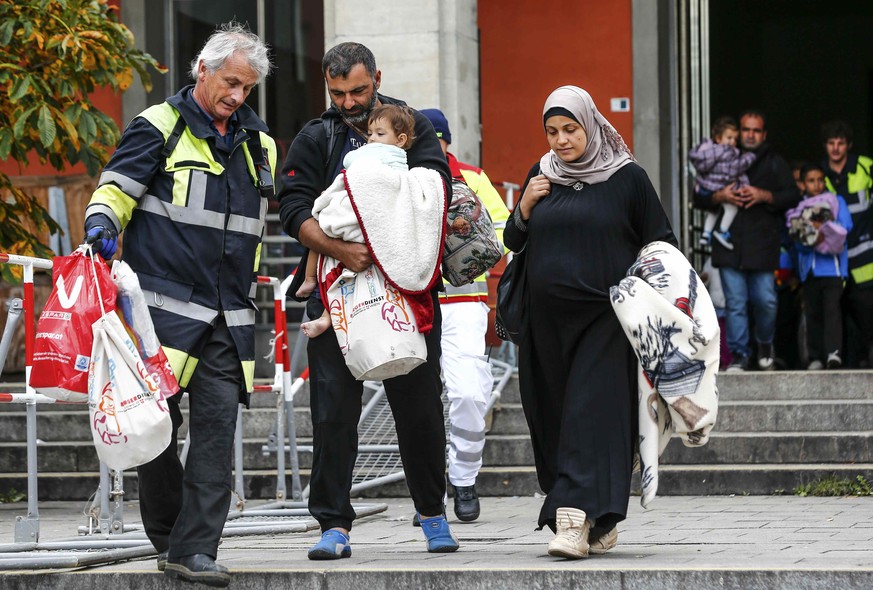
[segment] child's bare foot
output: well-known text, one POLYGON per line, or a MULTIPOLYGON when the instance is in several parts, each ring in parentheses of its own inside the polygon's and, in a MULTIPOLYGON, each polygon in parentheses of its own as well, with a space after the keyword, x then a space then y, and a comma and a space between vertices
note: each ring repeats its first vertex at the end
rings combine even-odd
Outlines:
POLYGON ((308 338, 314 338, 325 332, 331 324, 330 319, 325 316, 301 324, 301 329, 308 338))
POLYGON ((306 277, 303 282, 299 288, 296 292, 296 297, 307 297, 312 294, 315 289, 317 285, 317 280, 313 277, 306 277))

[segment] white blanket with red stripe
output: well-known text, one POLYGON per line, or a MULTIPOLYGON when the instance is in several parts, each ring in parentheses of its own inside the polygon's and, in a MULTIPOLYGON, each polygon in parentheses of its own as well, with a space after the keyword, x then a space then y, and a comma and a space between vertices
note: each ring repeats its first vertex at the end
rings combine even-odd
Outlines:
POLYGON ((420 293, 431 288, 439 273, 445 231, 446 195, 442 178, 436 171, 420 167, 404 170, 388 166, 373 159, 358 162, 342 172, 315 202, 313 213, 325 233, 330 237, 367 244, 375 262, 389 281, 406 293, 420 293))

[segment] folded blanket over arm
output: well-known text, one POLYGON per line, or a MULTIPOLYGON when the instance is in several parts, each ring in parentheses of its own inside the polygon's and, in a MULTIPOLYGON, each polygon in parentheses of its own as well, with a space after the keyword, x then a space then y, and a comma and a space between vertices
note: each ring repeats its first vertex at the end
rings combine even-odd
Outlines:
POLYGON ((671 245, 663 242, 653 242, 642 249, 626 277, 610 290, 612 305, 639 360, 639 436, 642 477, 641 503, 645 507, 658 491, 658 459, 673 433, 679 434, 686 446, 700 446, 706 443, 717 416, 718 396, 716 377, 718 369, 720 332, 714 308, 702 281, 681 252, 671 245))

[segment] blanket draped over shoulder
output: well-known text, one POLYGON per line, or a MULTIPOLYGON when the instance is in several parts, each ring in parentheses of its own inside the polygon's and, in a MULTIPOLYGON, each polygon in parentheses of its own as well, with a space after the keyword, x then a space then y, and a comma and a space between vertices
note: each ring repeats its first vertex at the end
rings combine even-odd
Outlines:
POLYGON ((717 418, 718 396, 716 381, 719 362, 720 329, 710 297, 700 278, 680 251, 666 242, 653 242, 642 249, 626 277, 610 290, 612 305, 639 360, 638 391, 639 447, 642 485, 641 504, 645 507, 656 495, 658 484, 658 460, 673 433, 679 434, 686 446, 692 447, 705 445, 717 418))
MULTIPOLYGON (((317 200, 313 213, 328 236, 348 241, 365 242, 374 261, 389 283, 401 291, 409 300, 420 330, 427 334, 433 323, 433 306, 429 291, 438 280, 445 234, 446 194, 442 178, 436 171, 420 167, 404 170, 390 167, 373 160, 358 163, 343 171, 317 200)), ((325 269, 337 267, 338 261, 327 259, 325 269)), ((327 270, 323 276, 330 276, 327 270)))

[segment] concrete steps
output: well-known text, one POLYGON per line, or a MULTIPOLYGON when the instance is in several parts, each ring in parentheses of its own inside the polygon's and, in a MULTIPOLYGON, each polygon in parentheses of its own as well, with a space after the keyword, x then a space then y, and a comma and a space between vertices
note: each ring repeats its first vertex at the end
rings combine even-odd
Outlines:
MULTIPOLYGON (((833 475, 850 480, 861 474, 873 483, 873 371, 838 371, 832 372, 731 373, 719 375, 720 405, 718 422, 707 446, 687 449, 677 438, 671 442, 661 459, 659 495, 769 494, 790 493, 799 485, 833 475)), ((98 463, 91 439, 87 409, 82 405, 42 404, 37 407, 38 454, 40 499, 85 500, 96 488, 98 463)), ((484 466, 476 486, 482 495, 504 496, 529 495, 539 491, 527 427, 519 399, 517 379, 511 379, 495 409, 485 449, 484 466)), ((244 410, 244 458, 247 499, 269 499, 275 496, 276 456, 261 450, 274 429, 276 394, 260 393, 253 395, 251 409, 244 410)), ((0 404, 0 492, 25 489, 25 407, 19 404, 0 404)), ((295 396, 295 418, 299 445, 310 445, 311 430, 308 385, 295 396)), ((408 493, 404 482, 372 489, 367 494, 372 497, 404 496, 408 493)), ((303 452, 299 456, 304 482, 311 464, 311 454, 303 452)), ((136 498, 135 473, 127 474, 126 497, 136 498)), ((5 384, 0 391, 15 391, 14 385, 5 384)))

